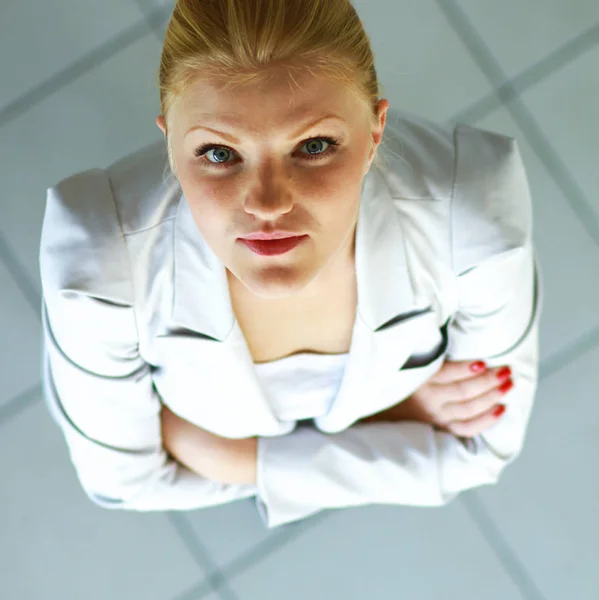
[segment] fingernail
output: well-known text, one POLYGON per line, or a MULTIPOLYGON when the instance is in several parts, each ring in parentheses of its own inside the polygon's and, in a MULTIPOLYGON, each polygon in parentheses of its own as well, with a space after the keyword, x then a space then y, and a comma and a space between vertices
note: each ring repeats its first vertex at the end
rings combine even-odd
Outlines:
POLYGON ((484 361, 477 361, 473 363, 470 366, 471 371, 475 372, 479 372, 485 370, 487 367, 484 361))
POLYGON ((497 378, 501 380, 501 379, 505 379, 507 377, 511 376, 512 372, 510 367, 504 367, 498 371, 497 374, 497 378))
POLYGON ((493 413, 493 414, 495 417, 499 417, 504 413, 506 409, 505 405, 501 405, 497 407, 497 408, 493 413))
POLYGON ((502 385, 498 387, 498 390, 503 393, 507 393, 514 385, 513 380, 510 379, 502 384, 502 385))

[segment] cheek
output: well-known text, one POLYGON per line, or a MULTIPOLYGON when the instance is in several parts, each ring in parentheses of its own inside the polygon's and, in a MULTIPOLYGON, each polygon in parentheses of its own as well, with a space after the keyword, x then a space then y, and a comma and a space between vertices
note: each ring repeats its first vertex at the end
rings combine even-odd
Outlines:
POLYGON ((327 167, 316 168, 307 170, 298 181, 301 188, 300 195, 306 199, 318 199, 320 203, 324 202, 326 204, 341 197, 348 199, 360 194, 363 177, 364 164, 359 156, 346 156, 343 161, 336 162, 327 167))
POLYGON ((205 180, 201 182, 188 179, 180 176, 181 187, 200 233, 211 245, 215 244, 219 245, 225 239, 232 220, 232 201, 227 199, 226 192, 221 185, 212 183, 205 180))

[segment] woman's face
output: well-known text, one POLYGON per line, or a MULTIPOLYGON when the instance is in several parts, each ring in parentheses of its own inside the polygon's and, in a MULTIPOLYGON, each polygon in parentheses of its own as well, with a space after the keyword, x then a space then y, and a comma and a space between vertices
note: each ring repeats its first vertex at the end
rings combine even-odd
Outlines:
MULTIPOLYGON (((199 80, 177 101, 169 114, 168 123, 173 160, 182 189, 199 230, 228 271, 254 295, 264 299, 295 299, 309 296, 354 264, 355 234, 363 179, 370 167, 383 133, 389 102, 379 101, 379 123, 374 131, 364 105, 342 86, 306 73, 300 77, 293 76, 298 86, 291 87, 283 75, 228 91, 213 81, 199 80), (269 257, 257 254, 240 242, 239 238, 265 229, 286 231, 308 236, 303 243, 284 254, 269 257)), ((166 133, 164 118, 159 116, 156 123, 166 133)))

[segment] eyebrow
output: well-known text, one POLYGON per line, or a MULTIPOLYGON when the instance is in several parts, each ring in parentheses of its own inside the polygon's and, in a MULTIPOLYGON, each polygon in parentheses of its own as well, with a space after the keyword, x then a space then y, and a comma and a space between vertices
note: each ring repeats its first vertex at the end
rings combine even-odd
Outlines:
MULTIPOLYGON (((311 123, 306 126, 302 125, 300 129, 290 135, 288 139, 295 139, 322 122, 326 120, 338 120, 347 123, 347 121, 338 115, 329 114, 311 123)), ((218 135, 235 144, 241 144, 240 140, 234 136, 220 131, 203 126, 196 126, 189 129, 186 133, 184 137, 187 137, 190 133, 199 129, 202 129, 218 135)))

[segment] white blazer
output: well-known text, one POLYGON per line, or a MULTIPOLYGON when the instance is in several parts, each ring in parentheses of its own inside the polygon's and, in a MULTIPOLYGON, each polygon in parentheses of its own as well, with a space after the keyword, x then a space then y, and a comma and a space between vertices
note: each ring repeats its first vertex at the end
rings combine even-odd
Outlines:
POLYGON ((428 506, 446 505, 463 490, 497 482, 502 470, 521 452, 538 382, 538 327, 542 304, 541 279, 532 241, 532 210, 528 182, 515 139, 468 126, 441 126, 411 114, 390 110, 381 151, 386 165, 372 168, 364 179, 356 238, 358 306, 349 356, 339 392, 328 413, 308 423, 279 422, 259 384, 248 347, 233 312, 224 267, 199 233, 177 180, 163 176, 168 161, 162 140, 104 169, 94 169, 68 177, 48 190, 40 252, 44 346, 42 354, 44 395, 51 414, 63 432, 81 485, 91 500, 104 508, 140 510, 190 510, 253 496, 268 528, 300 519, 326 509, 377 503, 428 506), (511 365, 515 387, 505 396, 506 412, 487 432, 468 440, 419 422, 354 424, 359 420, 400 402, 426 382, 448 360, 486 360, 490 366, 511 365), (196 425, 226 438, 258 437, 258 481, 255 485, 224 485, 199 476, 172 459, 162 447, 159 416, 161 403, 196 425))

